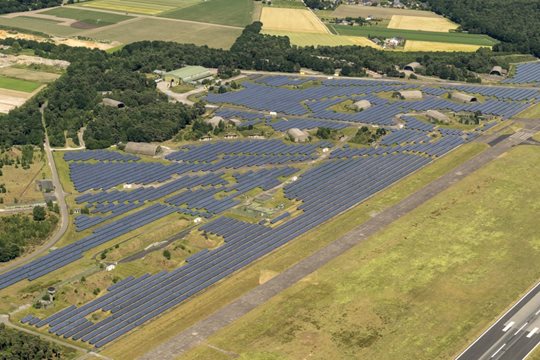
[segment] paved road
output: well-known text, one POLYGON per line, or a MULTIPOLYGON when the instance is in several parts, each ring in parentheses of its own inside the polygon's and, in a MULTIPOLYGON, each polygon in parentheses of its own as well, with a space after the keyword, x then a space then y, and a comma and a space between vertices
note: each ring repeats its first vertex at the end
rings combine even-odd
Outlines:
POLYGON ((523 359, 534 350, 534 348, 540 344, 540 283, 539 283, 521 299, 461 354, 455 360, 519 360, 523 359))
POLYGON ((183 353, 204 342, 210 336, 297 282, 326 264, 330 261, 368 238, 404 215, 413 210, 427 201, 506 152, 514 146, 522 143, 531 137, 536 131, 540 130, 540 122, 530 123, 529 129, 522 130, 471 159, 411 195, 397 204, 378 214, 346 235, 340 238, 286 270, 271 280, 257 287, 183 331, 159 346, 142 355, 139 359, 148 360, 159 359, 163 360, 174 359, 183 353))
MULTIPOLYGON (((44 254, 60 240, 67 230, 68 226, 68 210, 63 189, 59 177, 50 145, 48 136, 45 130, 45 140, 44 147, 50 168, 51 168, 52 178, 55 190, 55 194, 60 211, 60 223, 57 227, 54 234, 41 246, 31 253, 25 256, 21 257, 9 262, 0 268, 1 273, 6 272, 14 268, 32 260, 44 254)), ((43 116, 44 106, 41 110, 43 116)), ((43 124, 43 125, 46 130, 45 123, 43 124)))

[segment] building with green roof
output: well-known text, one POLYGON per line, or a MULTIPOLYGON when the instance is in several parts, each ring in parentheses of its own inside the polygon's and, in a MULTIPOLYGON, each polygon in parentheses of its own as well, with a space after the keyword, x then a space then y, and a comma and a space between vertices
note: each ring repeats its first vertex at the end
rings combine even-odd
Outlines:
POLYGON ((163 77, 165 81, 169 83, 172 87, 183 83, 193 83, 204 79, 212 76, 213 74, 207 69, 201 66, 185 66, 185 67, 178 69, 165 73, 163 77))

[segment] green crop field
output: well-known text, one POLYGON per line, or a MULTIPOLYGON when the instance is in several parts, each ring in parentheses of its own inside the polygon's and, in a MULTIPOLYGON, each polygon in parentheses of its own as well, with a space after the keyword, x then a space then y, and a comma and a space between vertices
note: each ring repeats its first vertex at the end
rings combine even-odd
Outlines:
POLYGON ((273 0, 271 6, 271 7, 284 8, 305 8, 305 6, 303 2, 299 0, 273 0))
POLYGON ((11 90, 13 90, 30 93, 32 92, 41 86, 41 84, 37 82, 19 79, 2 76, 0 76, 0 88, 11 90))
POLYGON ((535 283, 540 275, 540 268, 529 265, 536 263, 540 253, 540 239, 537 233, 537 215, 540 190, 534 177, 528 176, 540 162, 540 148, 533 146, 521 146, 512 150, 401 218, 390 226, 280 294, 207 340, 200 346, 178 359, 225 359, 224 353, 235 353, 241 359, 404 359, 429 360, 453 358, 475 338, 529 287, 535 283))
POLYGON ((149 0, 97 0, 80 3, 78 6, 131 13, 135 13, 147 15, 156 15, 165 12, 199 3, 203 0, 184 0, 180 2, 177 0, 157 0, 153 1, 149 0))
POLYGON ((167 12, 160 15, 164 17, 210 23, 237 26, 242 27, 251 23, 253 18, 253 10, 254 12, 253 0, 209 0, 198 4, 177 10, 167 12))
POLYGON ((55 16, 62 18, 77 20, 87 24, 90 24, 98 26, 104 26, 117 23, 132 18, 132 17, 123 15, 87 10, 78 9, 78 8, 63 7, 49 10, 41 13, 43 14, 55 16))
POLYGON ((58 36, 68 36, 77 35, 81 30, 69 26, 59 25, 57 22, 46 19, 35 18, 27 16, 19 16, 12 18, 0 17, 0 26, 3 26, 18 29, 27 30, 58 36))
POLYGON ((99 40, 118 41, 125 44, 145 40, 177 41, 183 43, 192 43, 198 45, 206 45, 216 48, 229 48, 240 34, 242 29, 225 28, 218 26, 199 24, 169 20, 162 18, 141 18, 139 20, 117 25, 112 29, 105 29, 92 32, 92 37, 99 40))
POLYGON ((361 37, 343 36, 331 34, 322 34, 293 32, 275 31, 270 31, 264 31, 265 34, 280 36, 285 36, 289 37, 291 44, 303 47, 304 46, 351 46, 355 45, 376 47, 375 44, 365 37, 361 37))
POLYGON ((376 26, 359 26, 337 25, 328 25, 341 35, 356 36, 362 36, 369 37, 369 36, 386 38, 395 37, 402 37, 409 40, 436 42, 463 44, 486 46, 493 46, 498 42, 486 35, 482 35, 451 32, 450 33, 421 31, 411 30, 392 29, 376 26))

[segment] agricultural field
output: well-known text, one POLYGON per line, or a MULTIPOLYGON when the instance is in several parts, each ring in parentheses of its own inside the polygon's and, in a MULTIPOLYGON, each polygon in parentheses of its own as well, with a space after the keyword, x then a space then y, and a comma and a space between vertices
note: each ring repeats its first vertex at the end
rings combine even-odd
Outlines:
POLYGON ((56 8, 40 12, 39 15, 46 15, 59 18, 59 20, 64 19, 71 19, 76 21, 70 25, 73 27, 83 29, 99 27, 115 24, 133 18, 133 17, 117 14, 95 11, 84 10, 76 8, 64 7, 60 8, 56 8))
POLYGON ((263 31, 302 32, 311 33, 330 34, 330 31, 314 13, 309 10, 299 9, 262 7, 261 21, 263 24, 263 31))
POLYGON ((130 13, 146 15, 157 15, 164 12, 174 10, 180 8, 189 6, 200 3, 203 0, 187 0, 180 2, 176 0, 151 0, 153 1, 145 0, 95 0, 81 3, 77 5, 87 8, 92 8, 115 11, 126 13, 130 13))
POLYGON ((3 89, 18 91, 22 92, 31 93, 40 87, 41 85, 40 83, 33 81, 26 80, 9 77, 4 76, 0 76, 0 88, 3 89))
MULTIPOLYGON (((13 78, 25 81, 37 83, 48 83, 52 82, 57 79, 60 75, 59 73, 51 72, 38 71, 32 70, 26 67, 12 66, 8 67, 0 67, 0 76, 7 78, 13 78)), ((30 92, 36 89, 35 85, 29 86, 30 92)))
POLYGON ((254 14, 254 4, 253 0, 208 0, 194 5, 166 12, 160 14, 160 16, 170 18, 187 20, 199 22, 218 24, 233 26, 244 27, 252 22, 254 14))
POLYGON ((483 46, 487 46, 491 47, 497 43, 497 41, 485 35, 481 35, 458 33, 448 33, 421 31, 391 29, 378 26, 358 26, 336 25, 331 25, 335 30, 337 34, 351 36, 369 36, 386 38, 395 37, 402 37, 407 40, 436 42, 440 43, 459 44, 463 44, 483 46))
POLYGON ((514 300, 540 276, 540 270, 531 266, 540 255, 540 247, 535 231, 536 218, 532 208, 536 208, 540 191, 529 174, 540 161, 540 150, 534 146, 520 146, 461 181, 369 239, 333 261, 216 334, 194 350, 179 358, 185 360, 227 358, 214 349, 237 354, 241 359, 296 359, 308 356, 313 359, 412 359, 425 360, 453 358, 514 300))
POLYGON ((93 30, 92 37, 99 40, 108 41, 115 41, 127 44, 135 41, 150 40, 177 41, 183 43, 192 43, 198 45, 205 45, 216 48, 229 48, 240 34, 242 29, 226 28, 218 25, 208 24, 196 24, 187 22, 168 20, 164 18, 142 18, 123 24, 119 24, 111 29, 106 28, 93 30))
POLYGON ((56 21, 36 17, 24 16, 8 17, 10 16, 0 16, 0 26, 23 30, 29 30, 35 32, 57 36, 65 37, 77 35, 79 34, 81 30, 67 25, 63 25, 61 21, 56 21))
POLYGON ((413 16, 393 15, 387 27, 391 29, 413 30, 420 31, 445 32, 449 32, 458 28, 458 25, 445 18, 439 17, 435 18, 418 16, 413 16))
POLYGON ((362 17, 366 18, 369 16, 382 19, 390 19, 395 15, 417 17, 438 18, 442 18, 441 16, 429 11, 403 9, 389 8, 367 6, 355 5, 341 5, 328 16, 337 18, 354 17, 362 17))
POLYGON ((265 34, 280 36, 285 36, 289 37, 291 44, 299 46, 350 46, 354 45, 361 46, 367 46, 376 48, 380 48, 366 37, 354 36, 343 36, 331 34, 320 34, 296 32, 270 31, 264 31, 265 34))
POLYGON ((477 45, 465 44, 451 43, 433 42, 425 41, 407 40, 404 47, 404 51, 415 52, 438 52, 436 51, 445 52, 475 52, 480 48, 485 46, 477 45))
POLYGON ((271 5, 265 4, 263 5, 265 6, 277 8, 290 8, 301 9, 305 9, 306 7, 302 1, 300 0, 272 0, 271 5))

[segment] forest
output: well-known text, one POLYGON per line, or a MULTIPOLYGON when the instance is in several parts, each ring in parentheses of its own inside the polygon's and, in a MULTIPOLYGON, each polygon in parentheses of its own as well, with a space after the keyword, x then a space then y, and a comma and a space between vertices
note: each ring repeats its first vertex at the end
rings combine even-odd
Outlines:
POLYGON ((487 34, 501 41, 500 45, 496 45, 496 50, 509 51, 516 51, 524 53, 530 53, 536 56, 540 56, 540 16, 540 0, 515 0, 511 1, 505 0, 422 0, 430 5, 435 12, 447 16, 453 21, 461 25, 462 29, 471 33, 487 34))
POLYGON ((27 11, 32 10, 36 10, 61 5, 63 1, 61 0, 0 0, 0 14, 27 11))
POLYGON ((424 74, 446 79, 473 82, 479 81, 476 73, 487 73, 494 65, 509 66, 500 62, 499 54, 483 48, 475 53, 428 53, 386 52, 367 47, 350 46, 330 47, 297 47, 291 45, 288 37, 261 34, 262 23, 255 22, 245 28, 230 50, 212 49, 205 46, 158 41, 143 41, 127 45, 117 52, 110 54, 101 51, 13 39, 3 39, 0 44, 11 45, 16 41, 24 49, 32 49, 37 56, 71 61, 71 65, 63 76, 24 106, 0 119, 0 146, 7 147, 19 144, 42 144, 43 136, 40 120, 39 105, 47 101, 45 116, 49 136, 52 146, 65 146, 65 133, 77 143, 76 132, 84 125, 88 125, 84 136, 87 147, 91 149, 107 147, 121 141, 162 141, 170 138, 204 112, 204 108, 168 103, 167 98, 155 90, 155 82, 144 75, 157 69, 169 71, 187 65, 200 65, 213 68, 242 69, 287 72, 298 72, 302 66, 331 75, 340 67, 347 76, 365 76, 364 68, 391 76, 398 77, 402 75, 396 68, 413 61, 420 61, 424 66, 424 74), (105 108, 100 102, 104 96, 122 101, 127 105, 126 109, 105 108))
POLYGON ((58 345, 43 340, 37 336, 32 335, 12 329, 7 328, 4 324, 0 324, 0 359, 11 360, 19 360, 23 359, 28 360, 52 360, 69 358, 58 345))
MULTIPOLYGON (((0 217, 0 263, 9 261, 19 256, 30 246, 38 245, 44 241, 54 229, 58 221, 58 217, 51 213, 41 216, 37 210, 33 216, 20 214, 0 217)), ((36 209, 45 209, 40 207, 36 207, 36 209)))

